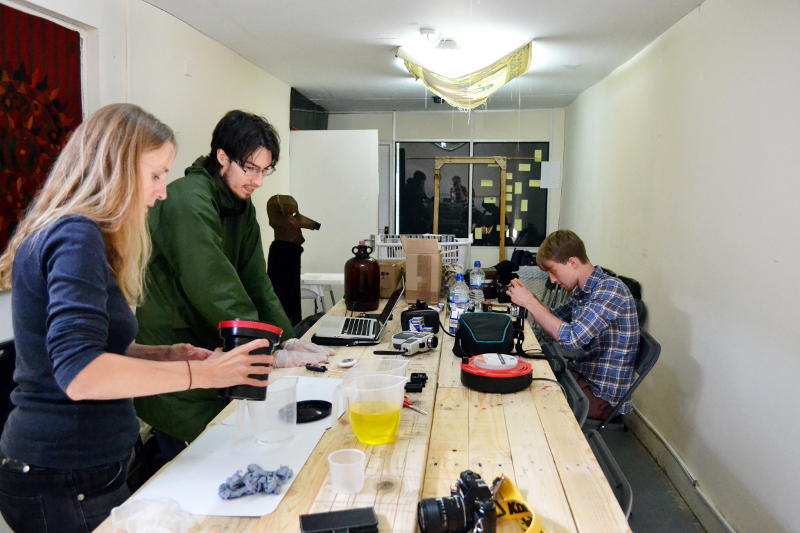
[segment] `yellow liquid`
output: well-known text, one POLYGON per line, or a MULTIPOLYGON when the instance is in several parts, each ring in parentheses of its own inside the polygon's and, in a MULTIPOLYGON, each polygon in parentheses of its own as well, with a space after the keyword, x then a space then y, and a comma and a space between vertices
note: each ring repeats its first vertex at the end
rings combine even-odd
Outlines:
POLYGON ((360 442, 370 445, 377 445, 390 443, 394 441, 400 421, 400 406, 391 402, 359 402, 351 404, 349 412, 350 421, 355 435, 360 442))

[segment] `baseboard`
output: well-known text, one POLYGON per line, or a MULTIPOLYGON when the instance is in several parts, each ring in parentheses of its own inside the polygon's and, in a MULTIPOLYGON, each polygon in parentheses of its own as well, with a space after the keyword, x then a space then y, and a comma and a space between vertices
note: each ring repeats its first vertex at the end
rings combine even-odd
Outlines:
POLYGON ((735 533, 735 529, 731 526, 709 500, 698 485, 698 481, 678 455, 644 416, 636 410, 625 417, 626 424, 653 456, 702 525, 710 533, 735 533))

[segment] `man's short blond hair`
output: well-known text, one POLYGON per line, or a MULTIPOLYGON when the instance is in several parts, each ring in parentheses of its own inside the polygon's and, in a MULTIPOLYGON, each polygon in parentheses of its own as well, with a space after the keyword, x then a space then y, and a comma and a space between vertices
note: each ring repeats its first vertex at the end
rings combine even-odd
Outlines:
POLYGON ((536 255, 536 262, 540 269, 547 271, 543 264, 546 260, 562 264, 566 263, 570 257, 575 257, 585 264, 589 262, 583 241, 573 232, 569 230, 557 230, 547 236, 541 245, 536 255))

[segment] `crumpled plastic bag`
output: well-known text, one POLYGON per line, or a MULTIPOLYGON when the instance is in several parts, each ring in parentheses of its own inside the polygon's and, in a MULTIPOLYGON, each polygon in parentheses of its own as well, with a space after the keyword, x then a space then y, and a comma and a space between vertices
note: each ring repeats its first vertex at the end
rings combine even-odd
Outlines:
POLYGON ((128 501, 123 505, 113 508, 111 512, 112 525, 117 529, 129 533, 184 533, 197 525, 195 518, 189 513, 181 508, 175 500, 169 499, 137 499, 128 501))
POLYGON ((289 467, 284 465, 273 471, 267 471, 258 465, 254 464, 249 464, 245 472, 238 471, 226 480, 227 481, 219 486, 219 495, 223 500, 232 499, 247 495, 260 493, 271 494, 279 494, 282 483, 293 476, 293 472, 289 467))

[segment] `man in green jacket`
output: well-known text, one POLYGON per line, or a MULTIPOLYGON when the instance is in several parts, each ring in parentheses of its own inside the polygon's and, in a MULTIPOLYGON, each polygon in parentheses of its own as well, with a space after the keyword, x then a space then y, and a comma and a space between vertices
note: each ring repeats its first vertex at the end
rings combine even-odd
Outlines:
MULTIPOLYGON (((186 171, 186 175, 167 186, 169 201, 158 203, 148 214, 153 247, 152 257, 148 268, 144 301, 136 313, 139 324, 137 342, 145 344, 171 344, 184 342, 211 350, 222 345, 218 333, 218 322, 234 318, 256 320, 273 324, 283 329, 283 339, 294 337, 294 331, 274 291, 267 273, 256 212, 250 197, 274 169, 279 157, 279 137, 273 127, 262 117, 240 111, 230 111, 220 121, 213 132, 210 155, 198 158, 186 171)), ((227 403, 213 390, 196 390, 139 398, 134 401, 138 416, 154 428, 166 460, 171 459, 190 441, 196 438, 227 403)))

